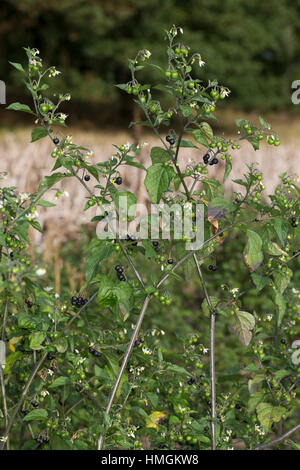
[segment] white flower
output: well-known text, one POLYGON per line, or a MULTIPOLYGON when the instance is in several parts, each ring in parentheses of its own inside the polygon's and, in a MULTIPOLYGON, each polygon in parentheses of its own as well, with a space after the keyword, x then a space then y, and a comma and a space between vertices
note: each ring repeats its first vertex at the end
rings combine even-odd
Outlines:
POLYGON ((127 434, 128 438, 129 437, 135 438, 135 435, 133 431, 129 431, 127 434))
POLYGON ((68 143, 72 143, 72 136, 68 136, 70 135, 66 136, 65 142, 68 143))
POLYGON ((49 368, 47 372, 48 374, 48 375, 52 376, 54 373, 54 371, 50 369, 49 368))
POLYGON ((185 409, 187 408, 182 407, 179 403, 178 408, 181 413, 182 413, 187 410, 185 409))
POLYGON ((75 354, 79 354, 79 350, 78 349, 74 349, 74 352, 75 354))
POLYGON ((0 441, 5 443, 7 441, 8 437, 6 436, 1 436, 0 439, 0 441))
POLYGON ((149 348, 145 347, 144 348, 143 346, 142 351, 145 355, 151 355, 152 353, 152 352, 149 348))
POLYGON ((233 290, 232 288, 230 292, 233 294, 233 297, 237 297, 236 296, 239 291, 239 288, 233 288, 233 290))
POLYGON ((266 317, 266 321, 271 322, 271 321, 273 317, 272 315, 268 314, 266 317))
POLYGON ((165 438, 166 437, 166 433, 164 431, 162 434, 161 432, 161 437, 165 438))
POLYGON ((199 62, 199 66, 201 67, 205 65, 205 61, 203 61, 200 57, 199 62))
POLYGON ((45 396, 49 395, 49 392, 46 390, 42 390, 41 392, 41 396, 43 397, 47 397, 45 396))
POLYGON ((43 289, 47 292, 48 292, 52 291, 54 288, 50 286, 48 286, 43 289))
POLYGON ((203 352, 202 350, 203 354, 207 354, 209 350, 208 348, 203 348, 203 352))
POLYGON ((30 221, 35 218, 37 218, 39 214, 38 213, 36 210, 33 211, 26 214, 25 215, 26 218, 30 221))
POLYGON ((57 293, 55 293, 54 297, 57 299, 61 296, 57 293))
POLYGON ((149 144, 149 142, 143 142, 142 145, 143 147, 147 147, 149 144))
POLYGON ((20 193, 19 195, 22 203, 23 202, 29 200, 30 198, 29 194, 25 192, 26 193, 20 193))
POLYGON ((124 147, 126 151, 128 151, 130 147, 131 144, 128 142, 125 144, 124 143, 124 147))
POLYGON ((49 72, 49 78, 57 76, 57 75, 61 74, 61 72, 55 69, 54 65, 53 68, 52 66, 49 72))
POLYGON ((46 272, 46 269, 42 268, 40 268, 36 270, 36 274, 39 276, 43 276, 46 272))
POLYGON ((221 88, 220 92, 220 96, 225 97, 227 97, 229 95, 230 91, 230 90, 222 88, 221 88))
POLYGON ((64 122, 66 120, 67 116, 66 114, 62 113, 59 114, 59 119, 63 120, 64 122))
POLYGON ((144 53, 144 57, 147 59, 149 59, 151 55, 151 52, 148 50, 144 50, 143 53, 144 53))

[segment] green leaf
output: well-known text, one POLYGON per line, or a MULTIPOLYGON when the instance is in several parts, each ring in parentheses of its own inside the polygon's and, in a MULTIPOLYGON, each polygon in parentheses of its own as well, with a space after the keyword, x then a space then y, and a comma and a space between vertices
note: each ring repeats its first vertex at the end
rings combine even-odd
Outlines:
POLYGON ((39 350, 43 348, 43 347, 41 344, 44 340, 46 336, 46 335, 44 332, 40 331, 39 332, 35 332, 29 335, 29 345, 30 349, 37 350, 39 350))
POLYGON ((20 102, 15 102, 6 107, 7 110, 22 111, 31 114, 35 115, 35 114, 30 108, 30 107, 24 104, 18 103, 20 102))
POLYGON ((200 124, 201 130, 204 136, 210 140, 212 140, 214 135, 213 132, 212 127, 207 122, 203 122, 200 124))
POLYGON ((232 164, 230 160, 228 159, 226 159, 225 168, 225 170, 223 178, 223 182, 225 182, 231 172, 232 168, 232 164))
POLYGON ((31 137, 32 138, 31 142, 34 142, 38 140, 47 136, 48 135, 48 131, 43 127, 36 127, 32 130, 31 137))
POLYGON ((105 260, 111 255, 114 250, 113 246, 105 240, 100 240, 98 244, 91 249, 88 256, 86 260, 85 269, 86 282, 88 283, 92 280, 96 273, 100 262, 105 260))
POLYGON ((278 216, 276 217, 275 217, 273 222, 273 226, 278 237, 282 245, 283 245, 286 239, 288 233, 289 227, 287 222, 280 217, 278 216))
POLYGON ((283 416, 286 412, 285 408, 281 406, 274 406, 268 403, 264 402, 258 405, 256 409, 258 418, 261 424, 266 432, 269 432, 273 423, 276 422, 276 423, 280 421, 283 416))
POLYGON ((180 143, 180 147, 187 148, 198 148, 197 146, 193 144, 193 142, 185 140, 182 139, 180 143))
POLYGON ((157 163, 164 163, 170 160, 170 156, 168 152, 162 148, 160 147, 152 147, 150 156, 152 161, 152 163, 153 165, 157 163))
POLYGON ((48 201, 42 200, 39 201, 35 204, 38 206, 49 207, 53 207, 57 205, 48 201))
POLYGON ((106 276, 102 276, 101 279, 98 294, 98 303, 100 308, 107 307, 112 307, 119 306, 117 307, 128 316, 132 302, 132 287, 127 283, 120 283, 116 285, 106 276))
POLYGON ((62 377, 57 377, 49 387, 50 389, 55 388, 66 385, 66 384, 70 383, 70 379, 69 377, 65 377, 61 376, 62 377))
POLYGON ((222 197, 218 196, 218 197, 213 198, 209 205, 209 208, 219 208, 223 210, 223 209, 227 212, 233 212, 235 209, 235 205, 228 201, 222 197))
POLYGON ((283 256, 288 256, 288 255, 285 251, 281 249, 277 243, 273 242, 269 242, 265 251, 269 254, 273 256, 280 256, 285 255, 283 256))
POLYGON ((53 346, 56 348, 59 353, 65 353, 68 348, 68 341, 66 337, 60 337, 53 342, 53 346))
POLYGON ((156 163, 148 168, 146 177, 144 181, 147 190, 149 194, 150 198, 153 203, 159 203, 163 194, 169 187, 171 180, 171 172, 167 170, 167 169, 164 165, 160 163, 156 163))
POLYGON ((290 269, 286 269, 286 271, 285 272, 281 271, 274 271, 273 276, 274 282, 276 289, 278 289, 281 294, 285 291, 289 284, 292 276, 292 272, 290 269))
POLYGON ((48 417, 48 413, 46 409, 39 408, 37 409, 31 410, 23 419, 23 421, 37 421, 46 420, 48 417))
POLYGON ((280 326, 284 315, 286 310, 286 300, 285 298, 280 292, 276 291, 275 296, 275 304, 277 305, 278 311, 277 321, 277 325, 280 326))
POLYGON ((26 74, 26 72, 23 67, 20 63, 16 63, 12 62, 9 61, 10 64, 19 71, 25 74, 26 74))
POLYGON ((67 177, 74 176, 70 174, 57 172, 58 173, 54 173, 50 176, 46 176, 42 181, 39 186, 38 191, 49 189, 58 182, 64 178, 67 177))
POLYGON ((52 433, 50 441, 50 446, 52 450, 68 450, 72 449, 72 446, 67 442, 69 441, 64 441, 63 439, 58 436, 52 433))
POLYGON ((209 148, 209 144, 207 139, 204 133, 199 129, 195 130, 190 132, 190 133, 195 139, 198 143, 208 148, 209 148))
POLYGON ((244 346, 248 346, 252 338, 252 331, 255 325, 255 319, 253 315, 247 312, 243 311, 238 311, 236 314, 236 323, 234 326, 234 330, 237 336, 240 341, 244 346))
POLYGON ((259 235, 255 232, 251 230, 247 230, 248 241, 244 253, 244 259, 246 264, 251 272, 255 271, 263 261, 262 241, 259 235))
POLYGON ((258 292, 260 292, 269 282, 269 278, 267 277, 262 276, 259 274, 254 272, 254 273, 251 274, 251 277, 256 287, 258 292))

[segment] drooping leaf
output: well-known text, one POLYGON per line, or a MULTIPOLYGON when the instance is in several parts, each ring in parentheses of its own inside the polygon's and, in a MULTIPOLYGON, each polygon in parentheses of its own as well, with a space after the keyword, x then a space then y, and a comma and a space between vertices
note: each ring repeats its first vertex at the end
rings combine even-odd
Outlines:
POLYGON ((255 319, 253 315, 248 312, 242 311, 238 311, 236 314, 236 322, 234 326, 234 330, 237 336, 240 341, 244 346, 248 346, 252 338, 252 331, 255 325, 255 319))
POLYGON ((251 230, 247 230, 248 241, 244 253, 244 259, 246 264, 251 272, 255 271, 259 267, 263 260, 262 241, 259 235, 255 232, 251 230))

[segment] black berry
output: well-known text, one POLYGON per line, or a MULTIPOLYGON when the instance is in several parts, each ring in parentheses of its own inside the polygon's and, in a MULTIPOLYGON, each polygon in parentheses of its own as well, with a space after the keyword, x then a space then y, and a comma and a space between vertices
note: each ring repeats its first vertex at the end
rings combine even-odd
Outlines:
POLYGON ((175 141, 172 137, 169 141, 169 142, 171 146, 175 144, 175 141))
POLYGON ((217 269, 215 265, 209 265, 209 270, 213 271, 217 271, 215 270, 217 269))
POLYGON ((59 142, 60 142, 58 138, 55 138, 54 137, 53 142, 55 145, 59 144, 59 142))
POLYGON ((39 405, 39 403, 35 401, 32 401, 31 404, 34 408, 37 408, 39 405))
POLYGON ((115 182, 117 185, 121 185, 122 183, 122 178, 121 177, 117 177, 115 180, 115 182))
POLYGON ((85 175, 84 178, 85 181, 89 181, 90 180, 90 176, 89 175, 85 175))
POLYGON ((168 265, 169 264, 173 264, 173 259, 171 258, 167 260, 168 265))
POLYGON ((154 247, 157 247, 159 244, 159 242, 157 241, 153 241, 152 243, 154 247))

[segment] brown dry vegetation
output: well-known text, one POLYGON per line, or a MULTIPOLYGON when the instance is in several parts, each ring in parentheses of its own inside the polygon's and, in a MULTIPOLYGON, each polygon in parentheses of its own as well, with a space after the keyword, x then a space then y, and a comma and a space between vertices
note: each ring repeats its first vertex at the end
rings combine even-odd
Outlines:
MULTIPOLYGON (((259 168, 263 171, 266 188, 265 195, 273 191, 278 182, 278 175, 284 172, 291 174, 300 174, 299 142, 300 138, 298 131, 300 125, 297 119, 282 118, 276 122, 272 121, 274 128, 278 130, 282 144, 279 148, 263 144, 261 150, 255 152, 248 143, 243 144, 241 151, 232 151, 233 163, 233 171, 226 184, 226 192, 239 191, 240 187, 230 180, 240 177, 245 172, 247 163, 257 162, 259 168)), ((42 176, 49 174, 54 162, 50 156, 53 146, 49 140, 44 139, 35 143, 30 143, 31 128, 0 131, 0 170, 8 173, 5 184, 14 185, 22 192, 31 192, 36 189, 42 176)), ((39 208, 40 221, 54 244, 60 245, 66 237, 71 237, 81 224, 87 223, 96 211, 95 206, 87 212, 83 212, 84 200, 86 195, 84 190, 75 179, 64 180, 57 188, 63 187, 69 193, 69 197, 62 197, 55 201, 55 190, 48 194, 47 199, 57 204, 56 209, 46 208, 39 208)), ((69 128, 67 132, 73 137, 73 142, 91 149, 95 155, 92 160, 99 161, 109 158, 114 152, 113 144, 121 145, 126 142, 133 142, 132 136, 129 132, 101 131, 85 131, 69 128)), ((123 180, 123 188, 133 191, 137 194, 139 202, 147 201, 147 195, 143 186, 143 176, 142 171, 131 167, 121 169, 123 180)), ((140 160, 147 167, 150 163, 149 151, 153 145, 159 145, 159 140, 146 134, 142 138, 142 142, 146 141, 150 144, 143 149, 140 160)), ((197 162, 202 161, 203 152, 192 149, 182 149, 180 163, 182 167, 189 158, 197 162)), ((210 168, 209 175, 215 176, 221 180, 223 175, 223 161, 216 167, 210 168)), ((224 118, 231 123, 234 116, 233 115, 224 118)), ((41 242, 40 235, 36 234, 35 242, 41 242)))

